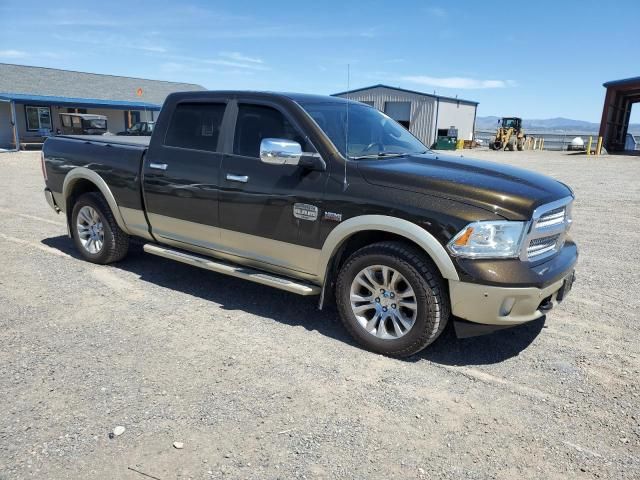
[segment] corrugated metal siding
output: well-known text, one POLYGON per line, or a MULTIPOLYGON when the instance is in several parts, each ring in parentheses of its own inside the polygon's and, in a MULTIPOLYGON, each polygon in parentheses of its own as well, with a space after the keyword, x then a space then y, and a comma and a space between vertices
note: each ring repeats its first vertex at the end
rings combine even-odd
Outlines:
POLYGON ((384 112, 384 106, 386 102, 394 102, 411 101, 411 106, 410 131, 427 146, 432 145, 435 141, 434 136, 435 126, 434 124, 436 99, 422 95, 402 92, 384 88, 377 87, 370 90, 344 94, 338 96, 358 101, 363 101, 373 102, 375 108, 384 112))

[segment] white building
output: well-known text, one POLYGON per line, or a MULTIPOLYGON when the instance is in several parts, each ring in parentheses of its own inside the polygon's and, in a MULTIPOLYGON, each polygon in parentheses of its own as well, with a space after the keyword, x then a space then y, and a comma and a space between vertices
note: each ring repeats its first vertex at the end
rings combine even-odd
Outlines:
POLYGON ((86 113, 106 115, 109 132, 116 133, 124 130, 137 121, 154 121, 166 96, 175 91, 206 90, 199 85, 78 72, 65 70, 0 63, 0 149, 18 149, 30 144, 39 145, 43 140, 43 136, 61 129, 60 113, 86 113))
POLYGON ((475 127, 476 115, 478 102, 430 94, 393 87, 381 84, 339 93, 333 95, 366 103, 385 113, 403 125, 427 146, 433 146, 438 136, 446 136, 449 129, 453 128, 457 129, 459 139, 472 140, 475 127))

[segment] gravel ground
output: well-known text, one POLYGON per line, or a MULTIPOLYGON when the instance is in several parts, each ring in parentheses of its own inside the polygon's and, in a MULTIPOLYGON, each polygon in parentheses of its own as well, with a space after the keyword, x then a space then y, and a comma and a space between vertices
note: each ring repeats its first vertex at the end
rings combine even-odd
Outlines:
POLYGON ((543 321, 484 337, 457 340, 449 328, 431 348, 405 361, 370 354, 353 345, 331 310, 318 313, 315 301, 144 254, 138 245, 123 263, 98 267, 80 260, 65 233, 63 218, 54 214, 44 202, 38 153, 0 153, 0 395, 4 402, 0 418, 0 478, 77 479, 274 478, 398 478, 493 479, 640 478, 640 254, 637 231, 640 213, 640 158, 583 156, 546 152, 477 152, 473 155, 539 170, 571 184, 577 193, 573 234, 582 249, 575 286, 569 298, 543 321), (127 428, 122 435, 108 438, 116 425, 127 428))

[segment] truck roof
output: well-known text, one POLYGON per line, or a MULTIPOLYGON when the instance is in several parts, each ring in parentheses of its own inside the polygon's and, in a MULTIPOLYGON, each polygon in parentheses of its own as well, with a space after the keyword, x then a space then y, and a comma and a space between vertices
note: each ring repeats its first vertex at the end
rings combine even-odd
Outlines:
POLYGON ((292 100, 299 103, 343 103, 362 104, 360 102, 339 97, 335 97, 327 95, 322 95, 287 92, 228 90, 209 90, 207 91, 177 92, 170 95, 172 97, 176 97, 181 99, 196 98, 200 98, 208 96, 221 97, 225 97, 245 96, 280 98, 292 100))

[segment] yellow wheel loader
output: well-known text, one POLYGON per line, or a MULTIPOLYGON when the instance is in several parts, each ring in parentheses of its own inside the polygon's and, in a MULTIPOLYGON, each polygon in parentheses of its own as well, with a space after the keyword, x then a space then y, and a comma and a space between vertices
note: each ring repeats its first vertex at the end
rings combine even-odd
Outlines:
POLYGON ((500 121, 500 125, 497 130, 495 138, 489 145, 492 150, 506 150, 513 151, 517 148, 518 151, 523 151, 526 136, 522 127, 522 119, 515 117, 503 117, 500 121))

